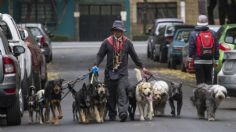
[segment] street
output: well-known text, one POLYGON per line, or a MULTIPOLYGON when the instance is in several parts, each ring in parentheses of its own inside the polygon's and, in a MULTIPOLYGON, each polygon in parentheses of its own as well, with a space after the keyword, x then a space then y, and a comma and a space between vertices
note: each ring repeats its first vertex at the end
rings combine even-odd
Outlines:
MULTIPOLYGON (((72 105, 73 97, 69 94, 62 101, 62 107, 64 114, 64 116, 59 125, 55 126, 48 124, 41 125, 37 123, 33 124, 29 124, 28 112, 25 112, 23 117, 21 126, 1 126, 0 131, 7 132, 41 132, 45 131, 50 132, 74 132, 76 131, 83 132, 149 132, 155 131, 162 132, 229 132, 236 132, 236 98, 231 97, 226 99, 220 106, 220 107, 216 113, 216 121, 212 122, 205 120, 198 120, 196 110, 192 105, 189 99, 192 94, 193 87, 184 83, 182 89, 183 89, 184 99, 181 115, 181 118, 172 118, 170 115, 170 108, 168 102, 165 110, 165 117, 156 117, 151 121, 138 121, 138 109, 136 112, 136 121, 128 121, 123 123, 119 122, 119 120, 111 122, 112 121, 107 121, 102 124, 79 124, 73 120, 72 115, 72 105)), ((53 60, 48 66, 48 72, 54 74, 59 78, 63 78, 68 81, 87 73, 89 68, 91 68, 95 62, 96 54, 99 48, 101 42, 54 42, 53 45, 53 60)), ((158 67, 158 63, 154 62, 146 58, 146 42, 135 42, 134 45, 137 52, 144 64, 148 69, 158 67)), ((129 61, 129 73, 130 85, 135 84, 136 80, 133 69, 135 66, 133 62, 129 61)), ((101 66, 100 77, 101 81, 103 79, 103 75, 104 67, 106 63, 106 59, 105 58, 101 66)), ((76 87, 77 91, 82 83, 80 82, 76 87)), ((177 78, 175 81, 179 81, 177 78)))

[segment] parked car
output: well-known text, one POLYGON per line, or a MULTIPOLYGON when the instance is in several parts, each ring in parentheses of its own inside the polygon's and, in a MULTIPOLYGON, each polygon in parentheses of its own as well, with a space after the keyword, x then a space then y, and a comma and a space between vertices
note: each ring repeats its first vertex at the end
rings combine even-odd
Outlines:
POLYGON ((174 30, 172 34, 173 34, 173 39, 169 45, 168 48, 168 57, 167 65, 168 63, 168 68, 173 68, 175 69, 178 64, 181 64, 182 58, 182 50, 186 42, 188 42, 189 37, 190 33, 194 30, 194 26, 192 25, 175 25, 174 27, 173 25, 173 30, 174 30))
POLYGON ((47 31, 46 31, 45 27, 41 24, 37 23, 26 23, 22 24, 17 24, 22 27, 27 27, 31 32, 36 39, 38 43, 40 46, 41 50, 45 56, 47 62, 53 61, 52 60, 53 56, 52 51, 51 39, 49 38, 53 37, 53 34, 47 31))
POLYGON ((16 57, 25 52, 25 50, 23 46, 16 45, 11 48, 9 44, 7 39, 3 33, 1 27, 0 30, 0 114, 5 117, 8 125, 17 125, 21 124, 21 117, 24 110, 23 102, 23 98, 21 84, 21 70, 20 66, 16 57))
MULTIPOLYGON (((194 60, 188 56, 189 54, 189 42, 190 41, 186 42, 183 48, 182 53, 182 60, 181 67, 181 71, 190 73, 194 73, 195 71, 194 64, 194 60)), ((221 26, 219 25, 210 25, 207 27, 212 30, 217 34, 219 29, 220 29, 221 26)))
POLYGON ((221 85, 225 86, 228 91, 228 94, 231 96, 236 96, 236 50, 232 50, 228 51, 225 51, 224 54, 222 69, 219 72, 217 76, 217 83, 221 85))
POLYGON ((147 47, 147 57, 152 59, 154 60, 158 60, 161 62, 165 62, 167 58, 167 48, 168 50, 166 43, 170 42, 169 41, 169 36, 166 36, 166 26, 169 25, 178 25, 183 24, 183 21, 181 19, 171 18, 167 18, 163 19, 157 19, 155 20, 151 29, 149 29, 149 35, 147 47))
POLYGON ((219 56, 218 65, 215 69, 215 81, 214 81, 216 84, 216 77, 219 71, 221 70, 222 66, 222 61, 224 57, 224 52, 227 51, 232 50, 236 48, 236 24, 230 24, 226 25, 223 25, 219 30, 217 34, 219 43, 219 56))
POLYGON ((24 40, 20 34, 17 26, 15 23, 15 22, 11 16, 7 14, 0 14, 0 26, 3 30, 3 32, 7 38, 9 43, 11 47, 12 48, 17 45, 23 46, 25 48, 25 52, 17 57, 18 60, 20 65, 21 71, 21 84, 24 101, 25 102, 28 95, 28 89, 32 82, 32 66, 31 53, 29 49, 23 40, 24 40))

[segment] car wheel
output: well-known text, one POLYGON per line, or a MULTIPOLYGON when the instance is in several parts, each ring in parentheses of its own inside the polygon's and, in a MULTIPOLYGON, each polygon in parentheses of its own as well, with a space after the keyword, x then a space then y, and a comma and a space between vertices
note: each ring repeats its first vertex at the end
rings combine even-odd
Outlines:
POLYGON ((166 62, 164 52, 160 50, 159 59, 160 62, 162 63, 166 62))
POLYGON ((152 58, 154 61, 158 61, 157 53, 156 52, 156 48, 154 48, 152 53, 152 55, 153 53, 152 58))
POLYGON ((16 99, 15 103, 7 109, 7 114, 6 114, 7 116, 6 117, 7 125, 20 125, 21 123, 21 112, 20 108, 21 110, 20 105, 21 105, 20 102, 20 94, 16 99))
POLYGON ((176 69, 176 64, 175 60, 171 57, 170 58, 170 63, 169 61, 170 65, 170 68, 175 69, 176 69))
POLYGON ((147 47, 147 58, 150 58, 151 57, 149 49, 149 44, 147 47))
POLYGON ((50 63, 52 61, 53 57, 52 53, 51 52, 50 59, 50 63))
POLYGON ((186 68, 184 63, 182 61, 181 64, 181 70, 182 72, 186 72, 186 68))

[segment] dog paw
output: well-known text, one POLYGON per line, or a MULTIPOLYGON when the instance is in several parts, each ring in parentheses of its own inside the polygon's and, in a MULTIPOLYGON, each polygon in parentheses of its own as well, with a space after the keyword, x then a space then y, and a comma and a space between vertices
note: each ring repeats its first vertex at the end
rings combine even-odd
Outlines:
POLYGON ((62 116, 58 116, 58 119, 62 119, 64 117, 62 116))
POLYGON ((215 121, 215 118, 211 117, 212 118, 208 118, 208 121, 215 121))
POLYGON ((140 117, 140 121, 144 121, 145 120, 144 117, 140 117))

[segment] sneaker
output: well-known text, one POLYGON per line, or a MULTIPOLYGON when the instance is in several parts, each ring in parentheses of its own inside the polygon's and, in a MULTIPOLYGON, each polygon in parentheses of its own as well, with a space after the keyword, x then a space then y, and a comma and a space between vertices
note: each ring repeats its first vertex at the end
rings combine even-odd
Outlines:
POLYGON ((127 114, 125 113, 121 113, 120 116, 120 122, 125 122, 127 119, 127 114))

